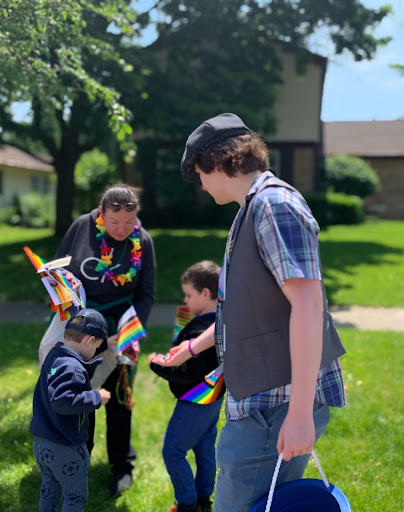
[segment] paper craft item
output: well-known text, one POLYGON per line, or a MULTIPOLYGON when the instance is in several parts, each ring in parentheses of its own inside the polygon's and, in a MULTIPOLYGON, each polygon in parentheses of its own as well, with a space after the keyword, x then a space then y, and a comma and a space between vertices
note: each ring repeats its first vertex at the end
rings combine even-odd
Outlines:
POLYGON ((32 251, 29 247, 24 247, 24 251, 36 269, 51 299, 51 310, 58 313, 62 321, 68 319, 79 311, 85 307, 84 302, 84 292, 79 294, 72 287, 77 283, 77 279, 73 276, 74 285, 66 277, 64 267, 70 264, 71 257, 66 257, 46 262, 32 251))
POLYGON ((187 306, 179 306, 177 309, 174 331, 173 336, 173 345, 174 345, 181 330, 193 319, 194 315, 192 314, 187 306))
POLYGON ((137 362, 137 355, 135 349, 138 348, 140 339, 146 336, 146 332, 141 323, 137 315, 135 308, 132 305, 121 317, 118 323, 117 346, 116 353, 117 359, 124 363, 126 359, 122 360, 125 356, 135 363, 137 362))
POLYGON ((197 385, 180 397, 181 400, 202 404, 209 404, 216 401, 220 393, 224 383, 223 370, 223 364, 222 364, 206 376, 205 377, 205 381, 197 385))

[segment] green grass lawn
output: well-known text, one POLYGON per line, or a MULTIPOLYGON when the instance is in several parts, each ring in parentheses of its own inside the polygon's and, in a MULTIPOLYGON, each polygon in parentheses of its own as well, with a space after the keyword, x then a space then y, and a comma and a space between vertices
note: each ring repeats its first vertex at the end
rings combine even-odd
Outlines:
MULTIPOLYGON (((356 226, 332 226, 320 234, 320 244, 324 275, 330 303, 334 305, 395 306, 404 306, 404 222, 375 220, 356 226)), ((158 302, 182 302, 182 294, 179 284, 179 278, 186 267, 202 259, 212 259, 221 265, 227 234, 227 230, 153 229, 149 231, 154 238, 157 265, 156 297, 158 302)), ((23 251, 23 246, 27 245, 35 252, 46 260, 52 259, 60 241, 50 230, 35 230, 0 226, 0 244, 2 251, 2 257, 0 263, 0 301, 28 299, 36 301, 47 301, 47 293, 23 251)))
MULTIPOLYGON (((404 496, 402 491, 404 440, 402 433, 404 421, 403 343, 404 333, 358 331, 341 328, 341 335, 348 352, 342 359, 348 402, 346 409, 332 409, 332 421, 327 432, 320 441, 316 449, 327 478, 347 494, 354 512, 402 512, 404 508, 404 496)), ((167 512, 173 501, 173 493, 160 453, 165 427, 175 403, 164 380, 158 378, 148 369, 146 357, 148 352, 165 350, 170 344, 172 332, 171 328, 150 328, 148 338, 144 344, 135 385, 132 438, 138 457, 134 474, 135 482, 131 489, 117 500, 110 499, 108 491, 109 475, 105 446, 104 409, 97 413, 96 443, 91 464, 89 481, 90 498, 86 508, 86 512, 167 512)), ((32 452, 32 439, 28 432, 31 413, 32 392, 38 376, 37 361, 37 348, 45 326, 37 324, 2 324, 3 341, 0 346, 0 474, 0 511, 5 512, 31 512, 36 509, 39 492, 40 476, 32 452)), ((307 477, 318 477, 315 465, 311 463, 306 473, 307 477)))

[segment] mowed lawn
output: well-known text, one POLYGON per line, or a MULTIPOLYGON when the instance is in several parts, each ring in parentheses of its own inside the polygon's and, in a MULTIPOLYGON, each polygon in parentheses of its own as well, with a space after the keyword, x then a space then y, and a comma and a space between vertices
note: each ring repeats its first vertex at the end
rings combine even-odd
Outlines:
MULTIPOLYGON (((402 369, 404 362, 404 333, 357 331, 350 329, 341 329, 341 335, 348 352, 342 359, 348 403, 346 408, 332 410, 332 421, 327 432, 320 441, 316 449, 327 477, 348 496, 354 512, 402 512, 404 508, 402 485, 404 474, 402 459, 404 448, 403 426, 404 422, 404 382, 402 369)), ((147 352, 164 351, 171 345, 172 328, 150 328, 148 338, 144 343, 135 385, 132 438, 138 457, 134 474, 135 482, 131 489, 117 500, 110 499, 108 491, 109 475, 105 446, 105 414, 102 408, 97 415, 96 443, 89 476, 90 498, 86 508, 86 512, 167 512, 173 503, 173 494, 160 452, 166 425, 175 403, 164 380, 156 378, 147 366, 147 352)), ((0 387, 2 391, 0 401, 0 511, 5 512, 31 512, 36 510, 40 483, 40 475, 32 454, 32 439, 28 431, 31 414, 32 393, 38 376, 37 348, 45 326, 37 324, 3 324, 0 351, 0 387)), ((306 473, 307 477, 318 477, 315 465, 311 463, 306 473)))
MULTIPOLYGON (((397 306, 404 306, 404 222, 372 220, 360 225, 352 226, 332 226, 320 233, 320 245, 325 283, 330 305, 397 306)), ((179 279, 183 271, 190 265, 202 259, 212 259, 221 265, 228 230, 152 229, 150 232, 154 240, 157 264, 156 283, 156 299, 160 302, 182 302, 182 294, 179 279)), ((34 269, 23 251, 23 246, 27 245, 35 252, 46 260, 52 259, 60 242, 60 238, 55 237, 50 230, 35 230, 0 226, 0 243, 2 254, 0 265, 0 301, 19 300, 47 301, 47 294, 34 269)))

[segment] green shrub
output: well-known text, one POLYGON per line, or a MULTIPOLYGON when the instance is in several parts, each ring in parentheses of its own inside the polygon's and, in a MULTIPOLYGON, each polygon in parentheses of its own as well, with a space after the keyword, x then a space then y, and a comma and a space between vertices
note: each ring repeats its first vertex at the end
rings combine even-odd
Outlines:
POLYGON ((20 221, 20 218, 17 213, 16 207, 14 206, 6 206, 2 208, 0 208, 0 224, 9 224, 13 225, 17 223, 18 224, 19 223, 18 218, 20 221))
POLYGON ((53 226, 55 222, 55 211, 54 198, 50 195, 42 195, 35 191, 32 191, 28 193, 18 197, 18 201, 17 214, 20 215, 22 225, 35 228, 40 228, 53 226))
POLYGON ((328 189, 345 194, 358 196, 363 198, 372 195, 379 188, 379 179, 376 173, 369 164, 360 158, 341 154, 327 157, 325 161, 325 175, 326 185, 328 189))
POLYGON ((357 196, 344 194, 333 192, 327 192, 325 193, 311 193, 305 194, 305 198, 313 214, 321 228, 331 225, 338 224, 358 224, 364 220, 363 209, 363 202, 361 198, 357 196))
POLYGON ((77 215, 89 212, 100 203, 100 199, 105 189, 110 185, 117 182, 116 169, 109 159, 107 155, 96 148, 89 152, 84 153, 80 158, 75 167, 75 183, 74 208, 77 215))

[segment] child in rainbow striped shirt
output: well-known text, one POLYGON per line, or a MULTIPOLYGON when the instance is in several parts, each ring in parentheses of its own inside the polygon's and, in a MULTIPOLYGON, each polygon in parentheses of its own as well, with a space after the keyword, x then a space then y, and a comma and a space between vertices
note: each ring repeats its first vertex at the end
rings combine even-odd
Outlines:
MULTIPOLYGON (((174 488, 177 505, 171 512, 211 512, 210 497, 214 488, 216 472, 215 445, 218 421, 224 393, 224 386, 207 404, 205 400, 187 401, 184 396, 193 388, 204 381, 204 377, 218 366, 215 348, 212 347, 178 367, 163 367, 153 362, 154 354, 149 355, 149 367, 158 375, 169 381, 170 388, 177 399, 176 405, 166 431, 163 448, 163 457, 174 488), (197 468, 195 478, 186 457, 188 450, 194 451, 197 468)), ((181 281, 185 303, 194 317, 180 332, 174 342, 175 346, 185 340, 189 340, 189 349, 192 356, 192 339, 198 336, 215 322, 220 267, 211 261, 202 261, 188 268, 181 277, 181 281)))

